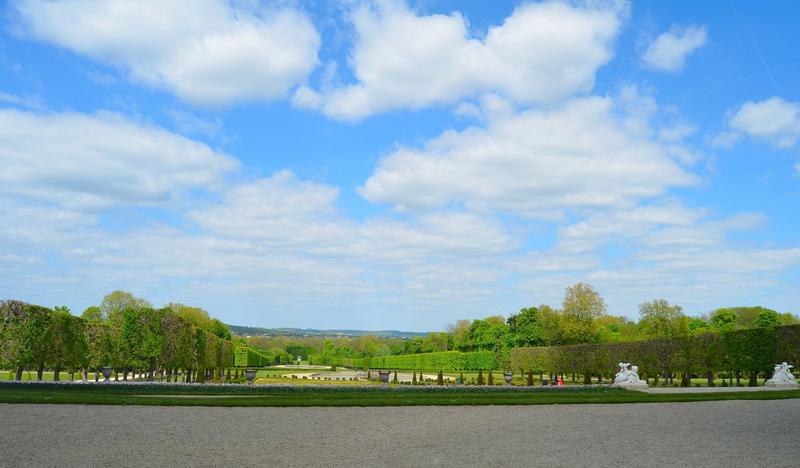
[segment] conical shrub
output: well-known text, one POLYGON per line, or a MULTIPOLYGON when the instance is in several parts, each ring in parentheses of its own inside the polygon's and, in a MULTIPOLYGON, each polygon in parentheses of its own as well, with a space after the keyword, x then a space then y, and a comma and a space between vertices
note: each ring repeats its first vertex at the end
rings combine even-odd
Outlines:
POLYGON ((478 375, 477 381, 477 385, 485 385, 484 376, 483 378, 482 370, 479 370, 478 375))

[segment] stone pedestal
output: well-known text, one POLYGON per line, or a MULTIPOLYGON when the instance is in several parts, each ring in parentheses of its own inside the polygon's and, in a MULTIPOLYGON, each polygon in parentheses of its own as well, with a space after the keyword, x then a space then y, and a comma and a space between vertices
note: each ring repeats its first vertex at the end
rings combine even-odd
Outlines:
POLYGON ((642 381, 636 383, 630 383, 624 382, 615 383, 611 386, 614 387, 632 390, 646 389, 650 387, 646 382, 642 381))
POLYGON ((782 383, 770 382, 769 381, 765 383, 766 388, 767 387, 785 389, 791 390, 792 389, 796 389, 800 388, 800 384, 793 382, 780 382, 782 383))

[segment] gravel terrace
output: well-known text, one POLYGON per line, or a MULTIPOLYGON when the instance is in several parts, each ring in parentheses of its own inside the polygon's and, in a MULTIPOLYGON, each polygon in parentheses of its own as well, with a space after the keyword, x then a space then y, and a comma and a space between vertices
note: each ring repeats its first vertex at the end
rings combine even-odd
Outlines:
POLYGON ((797 444, 800 439, 800 398, 791 400, 599 405, 444 407, 320 408, 224 408, 52 405, 0 405, 0 466, 122 466, 231 465, 280 467, 399 466, 799 466, 797 444))

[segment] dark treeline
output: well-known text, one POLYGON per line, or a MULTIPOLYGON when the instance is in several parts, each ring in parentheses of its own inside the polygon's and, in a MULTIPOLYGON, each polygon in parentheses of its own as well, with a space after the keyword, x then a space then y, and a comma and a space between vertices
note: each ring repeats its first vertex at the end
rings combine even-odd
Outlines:
POLYGON ((591 377, 610 379, 618 369, 618 362, 628 362, 638 365, 641 378, 652 379, 656 385, 660 379, 665 379, 667 384, 673 384, 673 379, 678 378, 681 386, 688 386, 693 376, 704 376, 709 386, 713 386, 715 377, 727 376, 731 384, 739 385, 742 378, 746 378, 750 386, 756 385, 759 377, 767 378, 771 377, 775 364, 784 361, 800 363, 800 325, 769 326, 750 329, 730 330, 714 333, 616 343, 605 343, 544 347, 512 348, 507 368, 524 372, 559 374, 574 377, 582 375, 584 383, 591 383, 591 377))
POLYGON ((74 316, 64 307, 48 308, 12 300, 0 302, 0 367, 12 368, 18 381, 25 370, 36 370, 39 381, 45 369, 53 369, 55 381, 60 380, 61 371, 69 373, 71 380, 78 371, 85 380, 89 371, 97 372, 101 367, 111 367, 127 381, 129 374, 145 374, 148 380, 176 381, 179 370, 184 381, 214 379, 222 379, 222 370, 233 365, 233 345, 228 327, 201 309, 177 304, 169 304, 160 308, 154 308, 146 301, 123 291, 115 291, 105 297, 99 306, 90 307, 79 317, 74 316))

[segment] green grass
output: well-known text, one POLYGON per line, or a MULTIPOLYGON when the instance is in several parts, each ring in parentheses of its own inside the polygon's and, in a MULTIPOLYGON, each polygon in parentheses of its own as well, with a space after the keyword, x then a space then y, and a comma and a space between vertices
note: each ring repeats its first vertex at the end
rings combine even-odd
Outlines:
POLYGON ((354 387, 331 387, 320 389, 305 387, 273 388, 261 387, 201 387, 126 385, 22 385, 0 384, 0 403, 95 404, 123 405, 285 407, 316 406, 390 406, 441 405, 505 405, 650 403, 731 400, 758 400, 800 398, 800 390, 758 392, 695 394, 652 394, 603 388, 538 391, 485 391, 467 388, 445 388, 440 391, 420 390, 416 391, 399 387, 384 389, 377 387, 362 388, 354 387), (215 398, 204 398, 208 394, 215 398))

